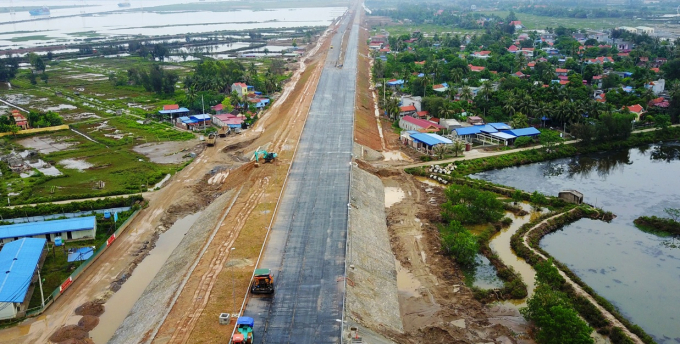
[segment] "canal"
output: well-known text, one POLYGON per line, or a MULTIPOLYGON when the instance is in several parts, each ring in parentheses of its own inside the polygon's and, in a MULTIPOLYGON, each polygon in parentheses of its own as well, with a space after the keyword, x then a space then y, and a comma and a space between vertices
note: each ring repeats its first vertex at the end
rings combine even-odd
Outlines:
POLYGON ((480 173, 471 177, 518 188, 530 192, 537 191, 555 197, 560 190, 575 189, 583 193, 586 202, 614 213, 617 217, 609 223, 587 219, 582 219, 554 233, 547 235, 541 242, 541 246, 558 260, 568 265, 578 276, 598 293, 614 304, 624 316, 641 327, 659 343, 680 343, 680 316, 676 316, 676 309, 680 302, 680 296, 675 287, 680 284, 680 249, 670 245, 674 239, 643 232, 634 226, 633 220, 642 215, 664 216, 663 208, 680 208, 680 181, 676 177, 680 169, 680 144, 669 143, 581 156, 480 173))

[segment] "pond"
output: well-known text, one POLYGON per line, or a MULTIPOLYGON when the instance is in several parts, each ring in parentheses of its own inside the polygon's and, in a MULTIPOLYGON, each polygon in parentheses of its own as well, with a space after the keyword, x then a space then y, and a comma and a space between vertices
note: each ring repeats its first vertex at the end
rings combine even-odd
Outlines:
POLYGON ((643 232, 633 225, 633 220, 642 215, 664 216, 663 208, 680 208, 679 180, 675 177, 680 169, 680 146, 676 142, 562 159, 476 174, 471 177, 518 188, 530 192, 536 191, 555 196, 560 190, 575 189, 584 193, 585 201, 618 215, 611 223, 583 219, 545 237, 540 245, 558 260, 566 264, 586 283, 616 306, 624 316, 641 327, 659 343, 680 343, 680 316, 676 316, 676 309, 680 302, 680 294, 676 292, 676 286, 680 284, 680 250, 667 244, 673 239, 643 232))

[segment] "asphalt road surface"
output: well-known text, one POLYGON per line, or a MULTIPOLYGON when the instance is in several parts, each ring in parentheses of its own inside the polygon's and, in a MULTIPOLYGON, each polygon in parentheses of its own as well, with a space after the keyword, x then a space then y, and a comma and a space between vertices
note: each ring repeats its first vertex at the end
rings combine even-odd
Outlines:
POLYGON ((353 138, 353 121, 355 97, 357 49, 359 22, 350 23, 346 17, 332 40, 333 49, 329 52, 291 170, 278 215, 273 226, 269 241, 259 267, 273 269, 276 292, 272 297, 255 296, 250 300, 243 315, 255 318, 254 343, 340 343, 344 292, 345 254, 348 215, 350 166, 353 138), (344 61, 338 62, 342 37, 348 26, 352 26, 344 61), (345 64, 339 69, 336 64, 345 64))

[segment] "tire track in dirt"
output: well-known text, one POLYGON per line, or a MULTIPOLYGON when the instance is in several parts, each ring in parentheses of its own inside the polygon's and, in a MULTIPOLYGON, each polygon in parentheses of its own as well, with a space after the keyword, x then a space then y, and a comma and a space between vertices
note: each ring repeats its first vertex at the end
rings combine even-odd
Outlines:
MULTIPOLYGON (((231 248, 239 235, 249 217, 264 195, 270 180, 267 169, 263 168, 252 174, 248 180, 256 180, 254 185, 249 188, 251 192, 246 201, 244 206, 239 210, 235 220, 236 225, 230 229, 219 229, 229 232, 227 240, 217 249, 217 253, 209 263, 207 271, 204 272, 194 293, 192 299, 198 307, 182 315, 168 343, 185 343, 189 341, 192 333, 207 305, 214 287, 222 270, 230 256, 231 248)), ((316 86, 324 63, 318 63, 314 68, 303 90, 293 104, 297 108, 292 116, 286 116, 276 132, 272 141, 270 151, 282 151, 285 144, 292 135, 300 134, 301 130, 296 130, 295 125, 300 120, 305 120, 309 109, 303 105, 311 102, 310 88, 316 86)), ((252 142, 250 148, 262 142, 252 142)), ((235 222, 229 221, 230 226, 235 222)), ((279 108, 279 113, 284 109, 279 108)))
MULTIPOLYGON (((249 195, 244 206, 245 210, 240 211, 235 220, 235 225, 228 238, 218 249, 218 254, 211 260, 209 269, 202 277, 193 298, 196 302, 200 302, 198 307, 184 317, 168 343, 186 343, 189 339, 192 330, 206 306, 209 300, 209 296, 217 281, 217 277, 222 270, 229 256, 230 249, 244 225, 249 215, 258 204, 260 199, 269 183, 269 178, 265 177, 258 181, 254 187, 258 191, 249 195)), ((224 222, 221 226, 225 226, 224 222)))

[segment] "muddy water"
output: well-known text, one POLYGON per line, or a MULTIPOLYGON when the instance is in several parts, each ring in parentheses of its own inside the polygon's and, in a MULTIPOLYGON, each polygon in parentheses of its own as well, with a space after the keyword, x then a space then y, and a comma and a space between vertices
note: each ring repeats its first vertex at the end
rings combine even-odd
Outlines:
POLYGON ((386 187, 384 188, 385 192, 385 207, 388 208, 394 204, 398 203, 404 199, 405 195, 405 193, 401 188, 397 187, 386 187))
POLYGON ((395 259, 395 263, 397 268, 397 284, 398 292, 404 296, 409 297, 415 297, 419 296, 419 290, 422 285, 414 275, 407 269, 402 266, 399 261, 395 259))
POLYGON ((123 321, 137 300, 168 258, 173 250, 176 248, 187 232, 198 218, 200 213, 187 216, 186 217, 176 221, 174 225, 159 237, 155 246, 133 272, 129 279, 122 285, 121 289, 112 296, 105 304, 105 312, 100 318, 99 324, 90 334, 93 340, 97 344, 104 344, 111 338, 118 327, 123 321))
MULTIPOLYGON (((515 271, 519 273, 523 280, 527 285, 529 296, 531 296, 535 287, 534 282, 535 276, 535 272, 531 266, 522 258, 518 257, 510 247, 510 242, 511 238, 519 229, 523 225, 530 222, 538 217, 543 213, 547 211, 546 209, 537 210, 532 208, 529 204, 523 203, 517 204, 530 214, 523 216, 518 216, 510 212, 505 215, 513 220, 512 224, 498 232, 491 238, 489 245, 491 249, 507 266, 512 267, 515 271)), ((483 265, 478 267, 475 274, 476 280, 474 285, 485 289, 484 283, 501 283, 495 275, 495 269, 483 265), (480 279, 480 285, 476 282, 480 279)), ((519 300, 519 302, 512 302, 516 304, 523 304, 525 300, 519 300)))
POLYGON ((680 249, 671 247, 672 238, 665 238, 640 231, 631 222, 640 215, 652 215, 663 216, 663 208, 680 208, 680 180, 674 178, 680 170, 680 145, 675 144, 652 145, 631 149, 583 156, 482 173, 475 176, 495 183, 509 185, 531 192, 535 190, 552 195, 563 189, 577 189, 584 193, 586 201, 618 215, 611 223, 582 219, 544 238, 540 245, 557 259, 566 264, 583 280, 599 294, 617 306, 623 315, 643 328, 660 343, 680 343, 680 318, 677 314, 677 307, 680 303, 680 294, 675 291, 680 282, 680 249))

